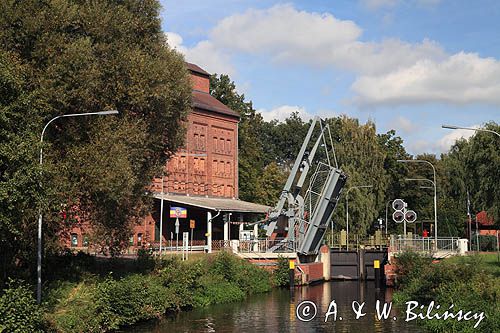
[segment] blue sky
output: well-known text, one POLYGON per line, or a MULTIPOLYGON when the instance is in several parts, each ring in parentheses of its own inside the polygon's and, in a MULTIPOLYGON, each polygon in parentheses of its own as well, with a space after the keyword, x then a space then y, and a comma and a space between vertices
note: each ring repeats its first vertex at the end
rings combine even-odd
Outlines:
POLYGON ((168 37, 169 44, 185 55, 187 60, 196 63, 210 72, 229 74, 239 89, 267 119, 283 119, 293 111, 298 111, 306 118, 318 115, 326 117, 345 114, 363 121, 374 120, 378 133, 393 129, 404 139, 407 150, 414 154, 425 152, 439 153, 446 151, 456 138, 472 135, 472 131, 458 130, 452 131, 440 129, 441 124, 447 123, 464 126, 479 126, 488 121, 500 121, 500 2, 495 0, 458 1, 434 0, 378 0, 294 1, 284 2, 265 0, 243 1, 200 1, 190 0, 178 1, 162 0, 162 27, 168 37))

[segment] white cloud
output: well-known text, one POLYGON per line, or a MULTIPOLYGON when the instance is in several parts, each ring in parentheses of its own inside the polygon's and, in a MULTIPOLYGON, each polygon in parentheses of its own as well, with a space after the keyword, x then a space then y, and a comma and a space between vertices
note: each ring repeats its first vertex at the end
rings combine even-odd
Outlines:
POLYGON ((165 35, 167 39, 167 43, 171 48, 175 49, 180 52, 183 53, 185 52, 185 47, 182 46, 183 40, 183 38, 178 34, 174 32, 166 32, 165 35))
POLYGON ((270 121, 274 120, 283 121, 291 115, 292 113, 297 112, 303 121, 307 121, 315 117, 315 116, 319 116, 323 118, 327 118, 336 116, 337 114, 335 111, 327 109, 322 109, 318 110, 315 114, 308 112, 304 107, 287 105, 282 105, 277 107, 270 110, 264 109, 259 109, 255 111, 261 113, 265 121, 270 121))
MULTIPOLYGON (((419 140, 409 145, 409 151, 414 154, 429 152, 436 153, 436 154, 448 152, 452 145, 458 140, 462 138, 467 139, 474 135, 476 133, 471 130, 457 129, 451 131, 436 141, 423 140, 419 140)), ((479 125, 473 125, 467 127, 475 128, 479 128, 479 125)))
POLYGON ((278 62, 287 62, 304 63, 317 66, 333 66, 354 71, 360 73, 384 73, 394 69, 410 65, 421 59, 427 58, 436 59, 443 58, 445 54, 441 47, 435 42, 425 40, 421 43, 411 44, 395 39, 388 39, 378 43, 359 41, 363 30, 352 21, 346 20, 340 20, 328 13, 323 14, 299 11, 290 5, 278 5, 268 9, 260 10, 250 9, 243 13, 230 16, 220 21, 210 34, 210 38, 216 45, 239 52, 254 54, 263 54, 278 62))
POLYGON ((462 52, 449 57, 445 61, 423 60, 418 61, 414 65, 381 75, 360 76, 351 87, 357 93, 359 102, 366 104, 403 104, 427 102, 440 102, 457 104, 480 103, 500 104, 500 62, 492 58, 481 58, 476 54, 464 53, 462 52))
MULTIPOLYGON (((493 58, 482 58, 478 54, 462 52, 455 54, 447 54, 437 42, 426 39, 418 43, 411 43, 395 39, 386 39, 379 41, 362 41, 362 28, 352 21, 339 19, 328 13, 319 13, 297 10, 291 4, 273 6, 267 9, 250 9, 240 14, 231 15, 219 21, 209 34, 209 38, 191 47, 184 46, 180 35, 168 33, 172 44, 181 52, 185 54, 187 60, 198 64, 211 72, 234 74, 235 70, 230 58, 235 54, 240 53, 262 56, 275 62, 303 64, 350 71, 357 75, 350 89, 355 93, 354 100, 365 106, 392 105, 403 105, 434 102, 459 105, 474 103, 500 105, 500 61, 493 58)), ((440 0, 407 0, 413 4, 428 5, 438 4, 440 0)), ((390 0, 370 0, 372 4, 389 4, 395 2, 390 0)))
POLYGON ((398 131, 400 131, 403 133, 410 133, 414 128, 414 124, 408 119, 402 116, 399 116, 393 120, 389 125, 391 127, 398 131))
POLYGON ((255 111, 261 113, 265 121, 270 121, 274 120, 283 121, 290 116, 293 112, 298 112, 301 118, 306 121, 315 116, 307 112, 304 107, 285 105, 283 105, 270 110, 264 109, 259 109, 255 111))
POLYGON ((187 61, 198 65, 210 73, 234 75, 236 71, 231 62, 230 56, 218 47, 215 46, 212 42, 207 40, 201 41, 194 46, 190 48, 183 45, 183 39, 179 34, 172 32, 166 32, 167 39, 167 43, 173 48, 184 55, 187 61))
MULTIPOLYGON (((462 129, 455 129, 457 130, 452 130, 447 134, 440 139, 437 144, 437 148, 442 152, 444 152, 448 151, 453 144, 458 140, 462 138, 468 139, 469 138, 475 134, 475 131, 462 129)), ((469 127, 474 128, 478 128, 481 126, 477 125, 472 125, 474 126, 467 126, 469 127)))

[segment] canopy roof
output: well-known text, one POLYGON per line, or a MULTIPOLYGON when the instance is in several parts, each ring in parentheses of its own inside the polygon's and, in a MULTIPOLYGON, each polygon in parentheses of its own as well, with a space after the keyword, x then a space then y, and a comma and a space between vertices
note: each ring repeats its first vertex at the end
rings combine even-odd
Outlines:
MULTIPOLYGON (((201 208, 208 210, 247 213, 267 213, 271 207, 244 201, 238 199, 222 198, 178 195, 168 194, 163 194, 163 200, 182 205, 201 208)), ((161 200, 162 198, 162 193, 153 193, 154 198, 161 200)))

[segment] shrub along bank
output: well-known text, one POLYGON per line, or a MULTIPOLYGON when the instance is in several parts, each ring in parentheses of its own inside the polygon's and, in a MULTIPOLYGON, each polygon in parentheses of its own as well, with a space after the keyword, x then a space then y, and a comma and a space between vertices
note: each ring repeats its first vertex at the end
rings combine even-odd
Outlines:
MULTIPOLYGON (((404 253, 397 258, 398 288, 393 300, 403 308, 408 301, 415 301, 427 307, 419 311, 425 314, 431 301, 440 305, 440 314, 454 305, 451 311, 456 312, 460 310, 464 313, 468 311, 475 313, 484 312, 486 317, 475 330, 473 327, 476 321, 434 319, 417 321, 431 332, 500 332, 500 265, 481 256, 457 257, 444 260, 438 263, 433 263, 432 258, 426 257, 413 253, 404 253)), ((437 313, 436 309, 432 313, 437 313)))
MULTIPOLYGON (((54 281, 46 294, 46 300, 43 306, 45 320, 41 320, 42 316, 29 327, 25 327, 29 331, 41 330, 47 325, 51 331, 64 332, 104 332, 131 325, 138 322, 161 317, 170 312, 188 310, 213 304, 241 301, 249 294, 270 291, 273 279, 270 273, 228 253, 222 252, 213 256, 205 256, 193 261, 182 261, 177 257, 148 261, 141 257, 141 265, 152 268, 141 273, 123 274, 119 277, 112 273, 102 277, 97 274, 84 274, 82 279, 76 281, 64 280, 54 281)), ((12 314, 24 313, 23 308, 27 301, 22 300, 6 311, 12 314)), ((5 299, 17 302, 11 291, 6 290, 1 297, 2 306, 5 299)), ((41 310, 33 302, 32 298, 28 297, 29 305, 35 307, 29 311, 40 314, 41 310)), ((22 331, 24 316, 20 316, 17 323, 22 331)), ((5 325, 0 318, 0 328, 5 325)), ((31 293, 28 289, 24 288, 24 292, 31 293)))

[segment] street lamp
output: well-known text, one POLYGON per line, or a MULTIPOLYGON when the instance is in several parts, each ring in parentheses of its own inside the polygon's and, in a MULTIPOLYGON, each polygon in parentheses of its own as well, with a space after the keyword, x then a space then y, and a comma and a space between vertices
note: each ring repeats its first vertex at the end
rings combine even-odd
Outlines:
MULTIPOLYGON (((41 283, 42 257, 42 211, 40 207, 38 222, 38 238, 37 261, 37 303, 40 304, 41 302, 41 292, 42 288, 41 283)), ((43 161, 43 139, 45 131, 50 124, 57 119, 61 118, 70 117, 84 116, 99 115, 112 115, 120 113, 116 110, 111 110, 107 111, 85 113, 68 114, 57 116, 53 118, 48 122, 47 122, 42 131, 40 139, 40 150, 39 163, 41 168, 43 161)))
MULTIPOLYGON (((433 164, 428 161, 424 160, 397 160, 397 162, 406 163, 425 163, 431 166, 433 170, 433 177, 434 181, 433 182, 431 181, 434 187, 434 224, 435 242, 435 246, 437 246, 438 235, 437 214, 437 192, 436 175, 435 166, 434 168, 433 164)), ((426 179, 417 179, 420 180, 428 180, 426 179)))
MULTIPOLYGON (((500 133, 499 133, 495 131, 483 128, 477 128, 463 127, 451 125, 442 125, 442 128, 447 129, 463 129, 467 130, 478 131, 487 132, 495 134, 500 137, 500 133)), ((469 237, 470 247, 472 251, 472 249, 471 222, 471 217, 469 208, 470 204, 469 197, 469 193, 467 190, 467 206, 468 212, 467 212, 469 219, 469 237)), ((477 220, 476 222, 476 237, 478 249, 479 252, 479 236, 477 230, 477 220)))
POLYGON ((492 130, 482 128, 478 128, 462 127, 451 125, 442 125, 442 128, 447 129, 462 129, 476 131, 482 131, 491 133, 495 134, 500 137, 500 133, 497 132, 492 130))
POLYGON ((354 186, 348 189, 346 193, 346 231, 347 239, 346 246, 346 250, 348 250, 349 240, 349 219, 348 206, 348 202, 349 194, 350 190, 354 189, 365 188, 371 188, 374 186, 370 185, 363 185, 359 186, 354 186))
MULTIPOLYGON (((405 181, 425 181, 430 182, 433 186, 434 187, 424 186, 420 186, 419 188, 423 189, 436 188, 436 184, 432 180, 424 178, 406 178, 405 181)), ((435 206, 437 202, 438 201, 434 200, 434 208, 436 212, 437 208, 436 206, 435 206)), ((437 241, 437 236, 436 237, 436 243, 437 241)), ((422 227, 423 229, 423 224, 422 227)), ((435 234, 437 235, 437 233, 435 234)))

